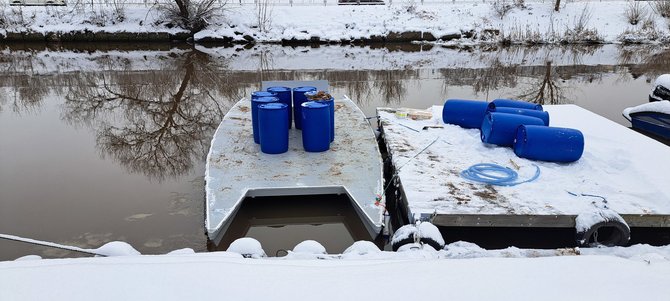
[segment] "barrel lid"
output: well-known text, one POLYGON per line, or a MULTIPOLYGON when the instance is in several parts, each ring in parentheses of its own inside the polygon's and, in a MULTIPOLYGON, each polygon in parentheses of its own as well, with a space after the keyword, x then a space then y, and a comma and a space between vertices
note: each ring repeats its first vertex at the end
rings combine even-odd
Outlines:
POLYGON ((280 100, 276 97, 272 96, 273 97, 264 97, 252 98, 252 102, 255 103, 270 103, 277 102, 280 100))
MULTIPOLYGON (((306 96, 311 96, 315 95, 320 91, 315 90, 311 90, 306 92, 303 94, 306 96)), ((322 90, 322 92, 327 93, 328 93, 328 91, 322 90)))
POLYGON ((278 102, 274 102, 276 103, 271 103, 261 104, 257 107, 260 109, 271 110, 283 109, 288 107, 286 104, 278 102))
POLYGON ((310 86, 303 86, 299 87, 293 88, 293 91, 296 92, 301 92, 316 91, 317 89, 316 87, 310 86))
POLYGON ((251 93, 252 99, 262 97, 271 97, 276 96, 276 93, 272 92, 264 91, 256 91, 251 93))
POLYGON ((328 107, 328 104, 323 102, 309 101, 308 102, 304 102, 301 106, 304 108, 315 109, 326 107, 328 107))
POLYGON ((268 87, 267 90, 269 92, 290 92, 291 90, 291 88, 283 86, 274 86, 272 87, 268 87))

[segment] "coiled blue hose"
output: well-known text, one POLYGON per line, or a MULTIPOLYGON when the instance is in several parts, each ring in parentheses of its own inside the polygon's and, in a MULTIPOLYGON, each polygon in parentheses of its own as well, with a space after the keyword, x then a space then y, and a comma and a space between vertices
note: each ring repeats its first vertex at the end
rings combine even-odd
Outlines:
POLYGON ((537 179, 540 175, 540 167, 534 164, 536 171, 532 178, 522 181, 518 181, 518 173, 510 168, 491 163, 481 163, 470 166, 468 169, 462 171, 460 175, 464 178, 472 181, 501 186, 512 186, 533 181, 537 179))

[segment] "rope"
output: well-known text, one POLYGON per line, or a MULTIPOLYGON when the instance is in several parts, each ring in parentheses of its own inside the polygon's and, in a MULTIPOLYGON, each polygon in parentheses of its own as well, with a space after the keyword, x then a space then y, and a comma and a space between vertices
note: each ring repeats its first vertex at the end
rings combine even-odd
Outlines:
POLYGON ((5 234, 0 233, 0 239, 4 239, 9 240, 20 242, 48 247, 77 252, 86 254, 90 255, 94 255, 106 257, 108 255, 98 253, 94 250, 90 249, 85 249, 77 247, 59 244, 51 242, 44 241, 17 236, 13 235, 5 234))
POLYGON ((460 175, 466 179, 477 182, 501 186, 513 186, 533 181, 537 179, 540 174, 540 167, 534 164, 533 165, 536 169, 535 174, 529 179, 522 181, 518 181, 518 173, 510 168, 491 163, 481 163, 470 166, 468 169, 462 171, 460 175))

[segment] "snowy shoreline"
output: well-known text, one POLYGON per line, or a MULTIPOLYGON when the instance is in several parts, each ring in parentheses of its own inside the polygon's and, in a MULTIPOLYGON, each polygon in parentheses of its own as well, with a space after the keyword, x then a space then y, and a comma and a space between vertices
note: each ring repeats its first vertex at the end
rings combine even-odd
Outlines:
POLYGON ((7 300, 91 300, 205 300, 222 298, 226 300, 363 300, 377 298, 385 300, 404 300, 417 293, 421 299, 491 300, 629 300, 639 298, 650 300, 663 300, 670 292, 667 280, 670 275, 669 247, 655 247, 640 245, 623 248, 607 248, 552 250, 525 250, 514 248, 488 251, 470 243, 456 242, 439 251, 428 248, 410 250, 403 252, 374 252, 344 254, 339 258, 329 258, 323 255, 300 253, 291 253, 287 261, 281 258, 250 259, 233 252, 194 253, 188 250, 179 250, 167 255, 121 256, 114 257, 42 260, 30 258, 14 261, 0 262, 0 272, 4 277, 0 289, 7 300))
POLYGON ((624 15, 630 8, 630 2, 620 1, 589 2, 571 2, 564 4, 559 12, 553 11, 553 2, 535 2, 513 7, 501 17, 493 7, 492 2, 460 2, 421 5, 404 3, 380 6, 269 6, 266 24, 259 27, 258 8, 253 5, 238 6, 226 5, 223 15, 212 19, 206 28, 193 34, 166 21, 156 8, 140 6, 129 6, 120 12, 106 7, 79 9, 68 7, 28 7, 0 6, 0 42, 21 41, 65 42, 72 41, 183 41, 192 39, 199 43, 243 44, 256 43, 279 43, 288 45, 321 44, 360 44, 420 41, 453 46, 491 44, 564 44, 665 43, 670 37, 668 21, 649 5, 639 5, 646 19, 632 26, 624 15))

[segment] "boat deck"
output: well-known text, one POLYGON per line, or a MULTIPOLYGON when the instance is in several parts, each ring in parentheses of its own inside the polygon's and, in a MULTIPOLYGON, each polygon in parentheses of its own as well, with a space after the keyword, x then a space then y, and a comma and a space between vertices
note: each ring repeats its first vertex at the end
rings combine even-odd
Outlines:
POLYGON ((382 192, 383 178, 383 167, 378 145, 373 131, 364 115, 352 101, 346 97, 335 101, 335 138, 328 151, 316 153, 305 152, 302 147, 301 132, 294 127, 289 130, 289 149, 287 153, 273 155, 261 153, 259 144, 254 143, 252 133, 250 101, 246 98, 237 103, 226 115, 215 133, 207 160, 206 173, 206 227, 209 237, 214 240, 225 229, 245 197, 335 194, 348 194, 357 212, 372 235, 377 234, 381 230, 383 219, 383 205, 375 205, 376 196, 382 192))
POLYGON ((575 105, 544 106, 551 116, 551 126, 575 128, 583 132, 585 139, 584 154, 579 161, 567 164, 532 161, 516 157, 512 149, 482 144, 478 129, 466 129, 453 125, 445 125, 441 120, 442 106, 431 107, 433 119, 417 121, 397 117, 393 108, 379 108, 378 112, 386 145, 394 166, 399 169, 398 175, 404 195, 410 221, 417 219, 431 220, 436 225, 462 227, 575 227, 575 216, 581 213, 607 208, 619 213, 631 227, 670 227, 670 187, 667 180, 667 172, 670 168, 670 148, 656 141, 575 105), (515 186, 505 187, 470 182, 460 176, 460 172, 477 163, 494 163, 516 169, 521 180, 532 178, 535 171, 534 165, 539 166, 541 173, 537 180, 515 186), (412 160, 413 155, 434 141, 425 151, 412 160))

